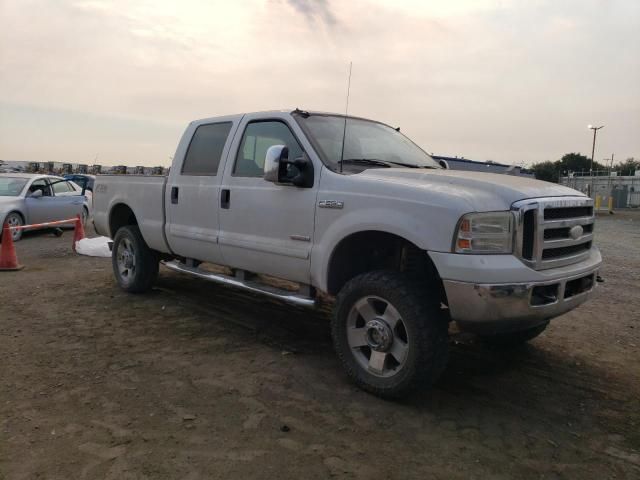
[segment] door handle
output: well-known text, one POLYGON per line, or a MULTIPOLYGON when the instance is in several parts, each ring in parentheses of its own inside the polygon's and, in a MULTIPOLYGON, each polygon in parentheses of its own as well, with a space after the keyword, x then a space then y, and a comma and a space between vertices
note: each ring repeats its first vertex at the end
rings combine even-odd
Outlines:
POLYGON ((221 208, 225 209, 229 209, 230 205, 230 190, 228 189, 222 189, 221 192, 221 208))
POLYGON ((179 190, 179 188, 174 186, 174 187, 171 188, 171 203, 174 204, 178 204, 179 190))

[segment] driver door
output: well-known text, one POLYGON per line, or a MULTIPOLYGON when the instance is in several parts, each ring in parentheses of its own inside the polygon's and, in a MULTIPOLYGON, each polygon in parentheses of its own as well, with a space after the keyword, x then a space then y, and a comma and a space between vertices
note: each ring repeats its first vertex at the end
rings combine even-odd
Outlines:
MULTIPOLYGON (((310 144, 303 145, 299 139, 306 140, 296 124, 290 123, 285 115, 276 114, 268 118, 256 114, 244 116, 231 147, 220 190, 220 239, 221 253, 225 263, 231 267, 266 274, 296 282, 310 283, 310 257, 313 241, 315 209, 319 175, 315 175, 314 185, 309 188, 301 188, 290 185, 281 185, 265 181, 263 177, 264 161, 267 149, 274 145, 287 145, 290 157, 295 159, 311 149, 310 144)), ((313 167, 319 173, 318 164, 313 167)))
POLYGON ((35 224, 47 222, 52 215, 53 205, 52 198, 52 191, 48 181, 44 178, 40 178, 33 181, 29 187, 25 201, 28 217, 27 222, 30 224, 35 224), (38 190, 42 191, 42 197, 30 197, 29 195, 38 190))

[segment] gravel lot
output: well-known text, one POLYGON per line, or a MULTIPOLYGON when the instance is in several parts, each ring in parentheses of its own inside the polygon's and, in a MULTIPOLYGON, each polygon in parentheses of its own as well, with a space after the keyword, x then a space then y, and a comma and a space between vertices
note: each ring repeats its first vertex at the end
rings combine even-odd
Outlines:
POLYGON ((606 280, 595 300, 554 321, 548 331, 518 353, 500 353, 489 350, 470 336, 453 335, 450 366, 434 389, 401 402, 382 401, 349 385, 332 351, 325 317, 162 270, 157 288, 149 295, 135 296, 122 293, 113 282, 110 260, 77 256, 71 253, 71 231, 58 238, 46 233, 29 234, 16 246, 24 271, 0 275, 0 479, 117 479, 342 478, 429 478, 451 479, 518 478, 571 479, 640 478, 640 211, 599 217, 596 236, 606 262, 601 274, 606 280))

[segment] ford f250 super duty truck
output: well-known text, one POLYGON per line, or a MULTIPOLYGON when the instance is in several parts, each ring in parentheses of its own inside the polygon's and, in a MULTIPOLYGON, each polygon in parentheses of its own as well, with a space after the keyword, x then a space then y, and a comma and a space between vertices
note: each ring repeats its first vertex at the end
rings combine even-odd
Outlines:
POLYGON ((168 176, 98 176, 94 192, 94 221, 97 232, 113 237, 112 262, 117 283, 129 293, 150 290, 158 274, 160 261, 171 270, 253 291, 299 305, 314 307, 320 298, 335 299, 331 328, 335 349, 348 375, 363 389, 384 397, 400 396, 420 385, 429 385, 443 372, 448 356, 448 323, 455 320, 460 328, 501 344, 522 343, 540 334, 552 319, 578 306, 593 294, 601 261, 600 251, 593 245, 594 211, 591 199, 568 187, 516 176, 448 170, 394 128, 373 120, 297 110, 230 115, 195 121, 188 126, 178 146, 168 176), (298 291, 279 289, 258 280, 266 275, 298 283, 298 291), (226 274, 213 273, 204 262, 227 266, 226 274))

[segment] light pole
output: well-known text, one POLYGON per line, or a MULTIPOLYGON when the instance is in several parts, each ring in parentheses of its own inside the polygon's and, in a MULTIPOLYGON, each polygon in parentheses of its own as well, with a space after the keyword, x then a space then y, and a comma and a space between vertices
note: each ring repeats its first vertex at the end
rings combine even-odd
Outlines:
POLYGON ((591 185, 589 191, 589 196, 595 199, 595 195, 593 191, 594 189, 594 185, 593 166, 595 149, 596 135, 598 130, 604 127, 604 125, 596 127, 592 125, 588 125, 588 129, 593 130, 593 137, 592 152, 590 170, 591 180, 591 185))
POLYGON ((588 129, 594 130, 593 131, 593 139, 592 150, 591 163, 590 170, 592 176, 593 174, 593 165, 595 149, 596 135, 598 130, 604 127, 604 125, 600 126, 597 127, 592 125, 588 125, 588 129))

